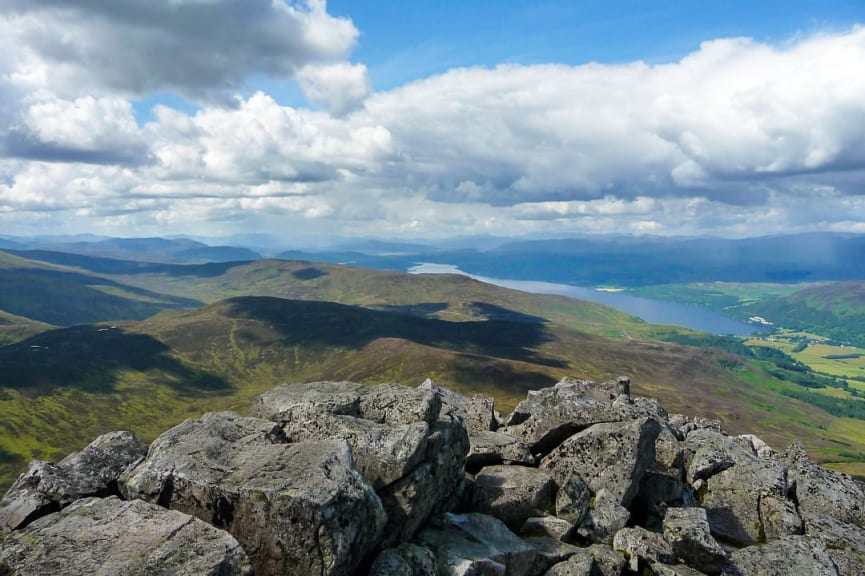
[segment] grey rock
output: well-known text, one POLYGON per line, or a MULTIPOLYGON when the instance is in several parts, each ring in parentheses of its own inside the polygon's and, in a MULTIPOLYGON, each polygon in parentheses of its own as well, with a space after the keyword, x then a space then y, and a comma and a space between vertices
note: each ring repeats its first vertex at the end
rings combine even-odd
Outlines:
POLYGON ((431 391, 438 394, 441 399, 443 412, 450 413, 463 419, 470 437, 478 433, 493 431, 498 427, 498 423, 495 412, 493 399, 477 394, 470 397, 464 396, 439 385, 428 379, 417 388, 422 390, 431 391))
POLYGON ((435 557, 431 550, 425 547, 409 543, 405 543, 398 547, 385 549, 377 556, 370 569, 369 576, 438 576, 435 557))
POLYGON ((822 540, 830 548, 850 551, 865 555, 865 528, 843 522, 832 517, 809 513, 805 513, 804 518, 805 532, 808 536, 822 540))
POLYGON ((623 528, 616 533, 613 539, 613 549, 624 553, 628 563, 629 570, 637 573, 642 565, 652 565, 656 563, 674 563, 676 559, 671 547, 661 534, 649 531, 641 527, 623 528))
POLYGON ((57 513, 43 517, 9 536, 0 546, 0 574, 11 576, 43 576, 49 574, 121 574, 129 576, 146 576, 168 574, 183 576, 211 575, 218 576, 251 575, 251 570, 248 558, 238 542, 231 535, 186 514, 139 501, 121 501, 115 497, 80 499, 57 513))
POLYGON ((595 563, 593 557, 585 551, 580 551, 575 554, 565 561, 552 566, 548 571, 544 573, 544 576, 594 576, 595 573, 594 568, 595 563))
POLYGON ((764 535, 767 540, 775 540, 790 535, 804 535, 804 527, 803 522, 797 511, 794 503, 786 498, 771 494, 761 494, 759 498, 759 515, 764 535))
POLYGON ((678 437, 683 440, 692 432, 699 430, 709 430, 718 433, 722 433, 722 425, 720 421, 701 417, 691 417, 680 414, 674 414, 669 416, 668 422, 677 432, 678 437))
POLYGON ((591 492, 588 486, 579 474, 575 472, 568 475, 562 483, 556 496, 555 508, 556 516, 569 522, 574 525, 580 525, 589 509, 589 504, 591 497, 591 492))
POLYGON ((284 384, 259 396, 249 412, 252 416, 281 423, 312 413, 325 413, 336 415, 352 416, 381 423, 396 424, 409 424, 421 421, 431 424, 437 420, 441 409, 441 399, 435 392, 393 384, 384 384, 369 386, 351 382, 331 382, 326 381, 302 384, 284 384))
POLYGON ((844 522, 865 527, 865 488, 849 476, 820 467, 807 456, 800 445, 794 443, 784 452, 783 459, 789 468, 790 482, 795 485, 795 493, 801 512, 828 516, 844 522))
POLYGON ((782 576, 794 575, 799 576, 838 576, 838 572, 824 544, 819 540, 803 536, 789 536, 764 545, 750 546, 732 552, 728 565, 724 565, 723 574, 727 576, 773 575, 782 576))
POLYGON ((360 397, 366 386, 360 383, 324 381, 300 384, 283 384, 259 396, 254 402, 250 410, 250 416, 282 423, 291 419, 290 413, 294 410, 303 409, 307 411, 311 410, 337 415, 344 415, 360 417, 360 397))
POLYGON ((581 552, 580 548, 549 537, 528 537, 523 539, 534 548, 536 552, 535 562, 530 572, 532 574, 542 574, 554 565, 565 561, 576 554, 581 552))
POLYGON ((651 566, 651 571, 656 576, 703 576, 705 572, 702 572, 683 564, 675 564, 671 565, 667 564, 656 563, 651 566))
POLYGON ((423 462, 402 478, 378 492, 387 515, 387 521, 382 538, 382 544, 386 546, 409 540, 433 514, 452 510, 460 498, 463 486, 465 458, 468 451, 468 438, 462 420, 451 416, 444 416, 431 427, 431 433, 428 438, 423 462))
POLYGON ((649 529, 660 532, 665 511, 669 506, 680 506, 684 499, 684 449, 675 432, 669 425, 663 424, 655 443, 655 459, 651 462, 642 479, 636 500, 632 504, 632 508, 641 511, 640 522, 649 529))
POLYGON ((493 574, 505 576, 527 576, 531 574, 537 553, 533 547, 514 534, 498 519, 482 514, 471 513, 462 515, 446 514, 441 517, 439 522, 420 532, 417 538, 418 543, 431 549, 436 555, 439 572, 442 576, 475 574, 482 575, 493 574))
POLYGON ((592 556, 596 570, 602 576, 617 576, 623 573, 626 562, 623 553, 613 550, 607 546, 599 544, 593 544, 585 550, 592 556))
POLYGON ((540 467, 550 471, 560 484, 575 472, 579 473, 592 492, 596 493, 603 488, 618 504, 628 507, 639 489, 639 483, 654 458, 654 443, 662 427, 655 419, 643 418, 629 422, 597 424, 569 438, 540 462, 540 467))
POLYGON ((466 467, 470 470, 478 470, 486 466, 501 464, 514 464, 531 466, 535 464, 535 459, 531 453, 529 445, 513 436, 500 431, 482 431, 469 434, 470 449, 466 461, 466 467))
POLYGON ((736 437, 736 441, 745 448, 750 450, 755 457, 762 458, 769 458, 777 455, 776 452, 761 439, 755 435, 751 434, 744 434, 736 437))
POLYGON ((348 444, 343 440, 308 441, 295 444, 274 444, 273 423, 253 418, 243 418, 231 413, 207 414, 199 420, 189 420, 160 436, 152 445, 146 460, 121 480, 126 496, 150 501, 196 516, 230 532, 246 548, 258 576, 291 572, 295 574, 350 574, 377 543, 385 522, 384 510, 378 497, 357 470, 348 444))
POLYGON ((132 432, 119 431, 101 435, 81 451, 69 455, 56 465, 47 462, 37 461, 32 462, 27 472, 19 477, 0 502, 0 535, 25 526, 36 518, 59 509, 78 499, 90 496, 106 496, 117 492, 117 478, 128 468, 143 458, 147 450, 146 446, 138 440, 132 432))
MULTIPOLYGON (((735 465, 706 479, 706 486, 701 495, 701 505, 706 509, 713 536, 735 545, 749 545, 765 541, 767 536, 760 512, 760 502, 765 500, 770 505, 772 499, 781 501, 768 509, 783 510, 783 502, 788 490, 786 469, 777 459, 769 458, 759 459, 743 451, 741 455, 737 456, 735 465)), ((785 530, 784 525, 793 522, 788 518, 774 523, 772 530, 777 534, 785 530)))
POLYGON ((519 466, 500 466, 488 466, 475 476, 474 507, 475 511, 493 516, 503 521, 511 530, 519 530, 528 518, 541 515, 551 511, 557 487, 550 473, 538 469, 519 466))
POLYGON ((685 464, 687 472, 686 477, 687 481, 692 484, 698 480, 705 480, 732 467, 739 461, 743 461, 754 458, 753 454, 745 449, 731 438, 723 435, 711 429, 699 429, 689 433, 684 442, 684 452, 685 464))
POLYGON ((384 424, 350 416, 321 413, 312 413, 301 416, 295 412, 292 420, 282 424, 289 443, 313 439, 326 439, 343 438, 349 443, 358 466, 366 480, 376 489, 380 489, 398 480, 423 461, 429 433, 429 426, 426 422, 420 421, 408 424, 384 424))
POLYGON ((706 512, 700 508, 669 508, 663 524, 665 539, 670 545, 674 554, 688 565, 709 574, 717 574, 726 559, 726 553, 711 535, 706 512))
POLYGON ((617 532, 626 526, 632 517, 629 509, 621 505, 617 497, 609 495, 606 490, 602 489, 596 495, 586 515, 577 529, 577 534, 592 542, 609 545, 617 532))
POLYGON ((563 519, 552 516, 545 516, 543 517, 536 517, 527 519, 520 531, 521 537, 539 537, 544 536, 553 538, 562 541, 568 541, 571 533, 574 529, 574 525, 563 519))
POLYGON ((530 445, 533 454, 548 453, 570 436, 595 424, 609 422, 616 422, 648 417, 662 420, 666 418, 666 414, 657 401, 643 398, 618 401, 618 383, 614 381, 601 383, 565 378, 552 388, 529 391, 526 400, 520 403, 506 421, 507 432, 523 439, 530 445))

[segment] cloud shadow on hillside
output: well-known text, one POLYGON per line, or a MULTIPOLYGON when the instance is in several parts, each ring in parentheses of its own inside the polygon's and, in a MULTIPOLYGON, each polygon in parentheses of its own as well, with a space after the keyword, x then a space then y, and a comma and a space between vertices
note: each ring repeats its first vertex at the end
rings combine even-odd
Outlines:
POLYGON ((0 365, 4 366, 0 381, 0 386, 19 390, 27 395, 40 395, 60 386, 92 393, 105 394, 115 392, 120 372, 130 370, 144 372, 158 370, 166 376, 161 380, 180 393, 193 395, 203 393, 230 394, 234 387, 221 377, 186 366, 170 354, 170 348, 152 336, 125 332, 122 328, 112 328, 104 326, 85 325, 45 332, 17 343, 0 348, 0 365))
POLYGON ((360 348, 373 341, 382 338, 404 339, 418 344, 447 349, 458 352, 505 358, 553 367, 566 367, 565 363, 557 359, 545 357, 537 352, 536 348, 553 339, 544 323, 504 320, 453 322, 327 302, 290 300, 268 297, 244 297, 228 300, 228 316, 265 322, 284 337, 286 344, 315 344, 353 348, 360 348))

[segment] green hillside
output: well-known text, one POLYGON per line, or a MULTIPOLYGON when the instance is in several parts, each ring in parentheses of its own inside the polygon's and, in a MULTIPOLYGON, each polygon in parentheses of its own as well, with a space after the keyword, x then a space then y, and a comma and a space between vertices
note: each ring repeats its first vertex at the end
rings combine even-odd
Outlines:
POLYGON ((760 368, 719 351, 649 341, 612 339, 582 332, 502 308, 497 313, 510 319, 450 321, 340 304, 248 296, 224 301, 196 310, 166 312, 143 322, 80 326, 51 330, 0 348, 0 365, 4 365, 0 410, 0 484, 6 485, 30 458, 56 459, 102 432, 129 427, 148 440, 172 424, 210 409, 246 409, 256 395, 282 382, 347 379, 370 383, 388 381, 416 384, 428 377, 466 393, 494 395, 502 412, 508 412, 530 389, 549 385, 565 375, 602 379, 623 375, 632 377, 635 393, 658 397, 670 410, 721 418, 731 432, 755 432, 779 448, 795 438, 803 439, 812 453, 827 461, 865 461, 861 446, 864 422, 837 418, 782 393, 787 384, 772 378, 760 368))
POLYGON ((763 300, 747 305, 743 309, 752 314, 759 315, 776 324, 786 328, 811 332, 842 342, 865 347, 865 282, 839 282, 808 288, 787 296, 763 300))

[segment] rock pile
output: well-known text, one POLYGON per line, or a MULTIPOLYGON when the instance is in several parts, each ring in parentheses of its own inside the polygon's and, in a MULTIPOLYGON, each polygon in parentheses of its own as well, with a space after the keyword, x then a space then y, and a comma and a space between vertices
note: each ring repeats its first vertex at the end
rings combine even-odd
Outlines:
POLYGON ((108 433, 56 465, 34 461, 0 502, 0 576, 50 574, 316 575, 435 576, 458 575, 534 576, 689 575, 865 575, 865 489, 850 477, 820 468, 795 444, 779 455, 754 436, 727 437, 717 422, 668 415, 655 400, 631 396, 627 379, 601 383, 566 378, 553 387, 532 392, 504 419, 486 397, 467 398, 428 381, 417 387, 330 382, 283 385, 259 397, 247 418, 231 412, 211 413, 171 428, 146 448, 129 432, 108 433))

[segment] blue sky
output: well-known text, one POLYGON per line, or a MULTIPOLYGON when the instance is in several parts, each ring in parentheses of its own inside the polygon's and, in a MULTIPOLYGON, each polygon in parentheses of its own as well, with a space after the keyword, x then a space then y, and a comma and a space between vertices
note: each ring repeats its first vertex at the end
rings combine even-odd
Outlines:
POLYGON ((865 21, 865 4, 859 0, 789 1, 761 0, 697 1, 684 2, 680 0, 553 1, 508 0, 403 2, 394 0, 371 2, 354 2, 350 0, 330 0, 328 6, 331 13, 351 18, 362 33, 352 57, 368 66, 377 89, 389 89, 403 83, 462 66, 493 66, 503 63, 535 64, 551 62, 575 65, 591 62, 611 63, 643 60, 652 63, 675 61, 695 49, 705 40, 724 37, 747 36, 760 41, 782 42, 797 34, 848 28, 851 23, 865 21))
POLYGON ((433 238, 457 235, 560 236, 589 233, 744 236, 822 230, 865 233, 865 2, 857 1, 595 2, 351 2, 343 0, 6 0, 0 8, 0 148, 0 234, 92 232, 127 236, 186 234, 212 236, 245 233, 433 238))

